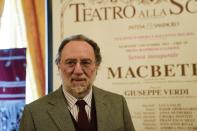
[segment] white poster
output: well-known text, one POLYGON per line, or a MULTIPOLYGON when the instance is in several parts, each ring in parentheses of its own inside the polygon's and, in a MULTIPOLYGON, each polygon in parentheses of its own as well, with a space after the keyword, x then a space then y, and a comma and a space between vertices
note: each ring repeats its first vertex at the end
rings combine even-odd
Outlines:
MULTIPOLYGON (((197 131, 197 55, 196 51, 197 47, 197 28, 196 24, 197 18, 197 0, 55 0, 52 2, 53 32, 53 59, 55 59, 61 40, 65 37, 76 34, 83 34, 96 41, 101 49, 103 61, 99 70, 95 85, 106 90, 120 94, 126 98, 134 124, 136 131, 197 131)), ((53 86, 55 89, 59 87, 60 83, 56 66, 54 64, 53 69, 53 86)))

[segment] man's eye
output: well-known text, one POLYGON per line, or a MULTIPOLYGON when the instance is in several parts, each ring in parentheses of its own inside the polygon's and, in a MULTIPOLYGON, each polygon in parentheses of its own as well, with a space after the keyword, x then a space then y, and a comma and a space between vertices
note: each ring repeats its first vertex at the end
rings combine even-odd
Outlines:
POLYGON ((91 64, 91 62, 89 61, 83 61, 82 60, 81 65, 86 66, 92 65, 91 64))
POLYGON ((91 64, 91 63, 87 61, 84 61, 80 63, 84 64, 91 64))
POLYGON ((67 64, 65 65, 72 66, 76 64, 76 62, 72 61, 68 61, 64 63, 67 64))

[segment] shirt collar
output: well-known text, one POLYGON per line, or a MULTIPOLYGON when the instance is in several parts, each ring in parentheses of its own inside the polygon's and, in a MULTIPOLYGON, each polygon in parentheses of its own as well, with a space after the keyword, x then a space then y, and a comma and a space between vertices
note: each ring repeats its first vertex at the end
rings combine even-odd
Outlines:
MULTIPOLYGON (((76 103, 78 99, 77 99, 73 96, 67 91, 66 91, 64 87, 62 87, 64 95, 67 100, 68 104, 68 107, 72 109, 76 103)), ((91 86, 90 91, 83 99, 87 104, 90 108, 91 107, 92 95, 92 88, 91 86)))

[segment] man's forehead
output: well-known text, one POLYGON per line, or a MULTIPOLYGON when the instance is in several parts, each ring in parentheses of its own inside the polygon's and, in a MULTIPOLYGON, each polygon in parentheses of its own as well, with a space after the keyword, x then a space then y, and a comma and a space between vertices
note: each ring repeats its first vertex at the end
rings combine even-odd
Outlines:
POLYGON ((65 61, 79 61, 77 60, 84 61, 92 61, 92 59, 90 58, 66 58, 65 61))
POLYGON ((65 48, 74 47, 82 46, 92 48, 92 46, 87 42, 83 40, 72 40, 68 42, 64 47, 64 48, 67 47, 65 48))
POLYGON ((70 53, 66 55, 68 55, 71 54, 69 55, 84 53, 82 54, 87 54, 91 55, 94 54, 94 51, 92 46, 86 42, 84 41, 71 41, 65 45, 62 51, 64 53, 62 54, 68 53, 70 53))

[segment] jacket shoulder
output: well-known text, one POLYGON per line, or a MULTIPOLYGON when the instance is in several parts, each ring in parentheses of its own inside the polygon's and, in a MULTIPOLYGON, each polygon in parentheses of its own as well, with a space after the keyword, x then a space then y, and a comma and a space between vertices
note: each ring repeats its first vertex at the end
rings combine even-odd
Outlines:
POLYGON ((112 97, 124 97, 122 95, 112 92, 99 88, 95 86, 93 88, 94 92, 95 92, 104 96, 107 96, 105 95, 112 97))
POLYGON ((57 89, 56 91, 52 92, 47 95, 40 98, 30 103, 25 106, 26 107, 33 109, 36 108, 38 110, 40 108, 44 109, 43 108, 48 106, 49 105, 54 103, 58 101, 58 99, 62 99, 63 98, 63 94, 61 89, 57 89))

